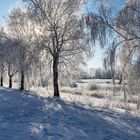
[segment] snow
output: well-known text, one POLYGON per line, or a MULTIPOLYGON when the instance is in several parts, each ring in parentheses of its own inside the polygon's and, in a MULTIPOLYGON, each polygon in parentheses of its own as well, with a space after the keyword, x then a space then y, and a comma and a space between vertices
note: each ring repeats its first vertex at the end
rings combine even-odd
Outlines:
POLYGON ((63 100, 57 99, 39 97, 33 93, 27 91, 21 92, 19 90, 0 88, 0 140, 140 140, 140 118, 133 117, 127 116, 123 114, 103 109, 87 107, 79 104, 70 103, 63 100))

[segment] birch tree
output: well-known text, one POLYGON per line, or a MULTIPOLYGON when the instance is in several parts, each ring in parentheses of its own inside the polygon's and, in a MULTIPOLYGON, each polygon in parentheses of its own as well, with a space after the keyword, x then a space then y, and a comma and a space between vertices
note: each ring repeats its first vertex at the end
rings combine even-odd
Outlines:
POLYGON ((51 62, 52 62, 53 80, 54 93, 54 97, 58 97, 60 96, 59 91, 59 87, 58 83, 59 79, 59 70, 61 64, 62 66, 62 63, 65 69, 69 66, 74 67, 74 63, 72 62, 79 60, 81 55, 83 57, 89 54, 90 46, 88 46, 88 40, 86 34, 83 29, 83 25, 81 22, 80 17, 82 17, 77 14, 81 14, 82 1, 80 0, 28 0, 24 0, 28 6, 29 13, 32 13, 32 17, 40 28, 40 30, 42 38, 42 43, 43 49, 47 50, 52 59, 51 62))
POLYGON ((28 14, 26 11, 22 10, 19 8, 14 8, 10 13, 7 18, 7 30, 13 40, 15 41, 16 45, 17 56, 18 66, 17 64, 18 69, 20 72, 20 77, 21 75, 20 82, 20 88, 22 91, 25 87, 25 75, 31 62, 33 59, 34 54, 38 51, 36 51, 35 38, 35 28, 33 22, 29 19, 28 14))
POLYGON ((1 27, 0 32, 0 86, 3 86, 3 75, 6 69, 6 64, 4 52, 4 45, 5 41, 4 34, 4 28, 1 27))

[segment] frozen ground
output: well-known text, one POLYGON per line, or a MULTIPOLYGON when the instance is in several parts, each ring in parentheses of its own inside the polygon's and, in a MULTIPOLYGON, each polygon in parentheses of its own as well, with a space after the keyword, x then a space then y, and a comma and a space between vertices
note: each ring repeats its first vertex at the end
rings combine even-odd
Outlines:
POLYGON ((109 111, 95 108, 91 108, 84 106, 71 103, 66 103, 65 101, 48 98, 43 98, 33 95, 28 92, 20 92, 17 90, 12 90, 4 88, 0 88, 0 140, 140 140, 140 118, 136 118, 125 116, 125 115, 109 111))

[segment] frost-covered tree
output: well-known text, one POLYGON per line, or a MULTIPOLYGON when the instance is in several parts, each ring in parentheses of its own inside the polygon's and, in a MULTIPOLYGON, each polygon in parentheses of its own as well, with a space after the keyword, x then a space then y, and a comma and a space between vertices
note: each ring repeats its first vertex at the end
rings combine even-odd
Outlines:
POLYGON ((0 86, 3 86, 3 75, 6 69, 6 61, 4 52, 5 42, 5 36, 4 29, 2 26, 0 29, 0 86))
POLYGON ((31 17, 35 22, 36 20, 36 25, 39 26, 40 34, 42 38, 41 44, 43 48, 43 50, 45 49, 51 57, 50 64, 52 64, 53 77, 54 97, 58 97, 60 96, 59 91, 59 86, 58 84, 60 68, 67 69, 69 66, 74 68, 78 67, 79 63, 88 53, 89 55, 90 46, 88 46, 88 42, 89 40, 87 39, 86 32, 82 29, 84 28, 82 23, 80 19, 81 17, 82 4, 83 4, 81 0, 28 0, 24 0, 24 1, 28 7, 28 11, 31 15, 31 17))
POLYGON ((8 33, 6 30, 6 26, 1 32, 1 62, 2 66, 1 67, 3 68, 2 73, 6 71, 7 71, 9 79, 9 88, 13 87, 12 86, 12 80, 15 75, 18 71, 18 57, 17 44, 15 40, 13 40, 13 39, 8 33))
POLYGON ((9 88, 12 88, 12 80, 14 76, 15 76, 18 71, 18 59, 17 55, 18 57, 17 53, 18 53, 16 49, 17 47, 17 45, 15 41, 13 40, 11 40, 11 38, 7 36, 4 44, 4 53, 3 53, 5 57, 5 59, 7 66, 7 71, 9 79, 9 88))
MULTIPOLYGON (((18 69, 20 72, 21 77, 20 80, 20 89, 23 90, 25 85, 25 75, 31 62, 33 59, 34 55, 37 51, 36 52, 35 36, 36 30, 35 26, 32 21, 29 17, 27 12, 23 10, 20 9, 22 8, 14 8, 10 13, 7 18, 7 30, 8 34, 10 34, 11 39, 14 40, 14 41, 16 45, 16 49, 17 65, 18 69)), ((9 74, 11 73, 9 70, 9 74)))

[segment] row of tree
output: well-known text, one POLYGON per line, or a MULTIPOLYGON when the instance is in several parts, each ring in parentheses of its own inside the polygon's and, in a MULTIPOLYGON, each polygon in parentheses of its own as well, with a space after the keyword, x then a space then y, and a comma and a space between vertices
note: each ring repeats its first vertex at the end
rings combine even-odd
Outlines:
POLYGON ((115 0, 109 0, 108 3, 104 0, 89 0, 88 2, 84 0, 23 0, 24 4, 23 8, 14 8, 7 17, 6 23, 3 29, 1 29, 0 36, 0 52, 1 84, 2 86, 2 76, 6 67, 9 77, 9 83, 12 83, 12 77, 18 72, 20 76, 20 90, 24 89, 25 81, 25 75, 29 82, 32 76, 35 80, 40 76, 43 81, 46 74, 50 70, 52 73, 54 92, 54 97, 59 97, 59 81, 62 81, 65 76, 66 77, 80 69, 83 64, 85 64, 86 58, 91 56, 93 48, 91 44, 95 44, 97 39, 102 47, 109 46, 106 50, 104 64, 105 70, 110 69, 114 84, 115 84, 115 72, 116 62, 120 61, 121 72, 122 78, 127 77, 127 80, 133 80, 132 76, 137 74, 138 84, 139 82, 139 75, 140 43, 140 0, 126 0, 121 8, 116 9, 115 0))
POLYGON ((41 81, 48 76, 48 71, 52 72, 53 85, 54 89, 54 97, 60 97, 59 92, 58 77, 63 81, 63 77, 71 74, 78 70, 84 63, 84 59, 91 54, 91 46, 89 42, 89 38, 85 29, 85 24, 82 20, 82 15, 83 1, 81 0, 24 0, 25 6, 21 8, 19 7, 12 9, 10 13, 7 17, 5 27, 1 28, 0 35, 0 57, 1 87, 3 84, 3 75, 4 71, 8 71, 9 81, 9 87, 12 87, 12 79, 14 75, 19 74, 20 76, 20 89, 23 90, 25 85, 25 75, 29 82, 31 78, 35 79, 41 75, 41 81))

